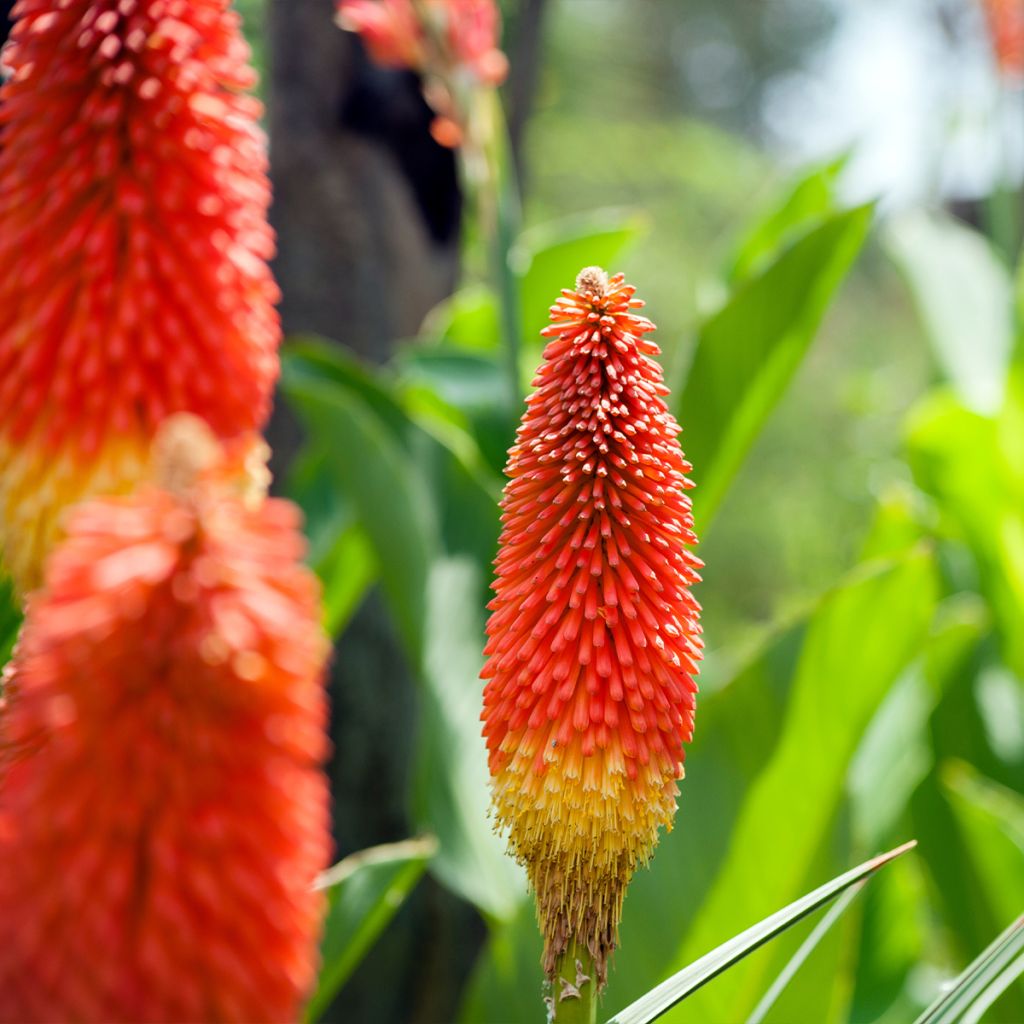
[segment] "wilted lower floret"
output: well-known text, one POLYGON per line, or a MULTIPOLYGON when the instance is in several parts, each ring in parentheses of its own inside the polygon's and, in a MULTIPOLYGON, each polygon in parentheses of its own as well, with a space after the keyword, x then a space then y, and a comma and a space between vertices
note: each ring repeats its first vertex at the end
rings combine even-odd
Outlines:
POLYGON ((323 899, 309 887, 329 859, 328 792, 321 765, 327 751, 322 673, 327 646, 319 628, 318 585, 300 561, 304 549, 295 508, 284 501, 259 499, 221 458, 217 444, 200 421, 173 419, 156 459, 171 490, 151 488, 131 497, 94 500, 74 510, 65 539, 48 562, 45 585, 31 596, 16 655, 6 674, 0 733, 0 1018, 4 1021, 295 1021, 314 979, 323 899))
POLYGON ((658 828, 672 826, 685 743, 692 737, 696 670, 701 648, 698 605, 689 591, 701 562, 685 548, 695 542, 685 463, 677 438, 679 427, 667 408, 657 347, 642 337, 655 326, 637 314, 633 287, 588 267, 552 308, 551 337, 510 456, 488 636, 483 718, 490 759, 495 814, 535 888, 549 976, 572 938, 590 949, 603 984, 608 956, 614 947, 625 888, 637 866, 647 861, 657 841, 658 828))

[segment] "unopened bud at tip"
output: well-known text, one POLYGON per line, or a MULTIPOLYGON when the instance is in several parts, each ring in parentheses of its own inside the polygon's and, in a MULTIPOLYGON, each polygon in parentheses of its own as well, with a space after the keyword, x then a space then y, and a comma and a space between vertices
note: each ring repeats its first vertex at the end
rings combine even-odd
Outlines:
POLYGON ((153 457, 154 475, 158 485, 169 492, 181 497, 193 489, 201 476, 217 465, 222 456, 221 447, 211 428, 202 418, 190 413, 176 413, 166 419, 160 427, 153 444, 153 457))
POLYGON ((607 291, 609 280, 607 273, 601 268, 597 266, 589 266, 580 271, 576 280, 576 290, 580 293, 589 293, 599 297, 603 296, 607 291))

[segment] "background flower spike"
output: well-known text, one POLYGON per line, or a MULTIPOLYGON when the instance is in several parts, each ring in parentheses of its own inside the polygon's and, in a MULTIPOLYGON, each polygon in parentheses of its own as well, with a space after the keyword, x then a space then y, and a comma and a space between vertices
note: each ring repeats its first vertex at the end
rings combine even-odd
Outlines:
POLYGON ((156 429, 168 414, 185 410, 201 416, 222 440, 260 428, 266 419, 277 370, 277 289, 266 262, 274 248, 266 214, 270 196, 260 104, 245 92, 256 80, 230 0, 131 0, 115 5, 91 0, 20 0, 4 61, 8 76, 0 92, 0 556, 23 591, 39 584, 44 557, 59 535, 60 511, 84 497, 126 491, 149 475, 148 455, 156 429))
POLYGON ((253 501, 247 478, 251 452, 223 453, 210 428, 199 418, 176 415, 161 428, 156 459, 166 486, 82 503, 69 516, 67 535, 48 559, 45 584, 32 594, 15 656, 5 673, 0 725, 0 912, 6 932, 0 947, 0 1021, 295 1021, 315 979, 324 897, 311 886, 330 860, 327 781, 320 767, 327 753, 322 675, 328 646, 320 627, 318 582, 301 561, 304 549, 295 506, 280 500, 253 501))
POLYGON ((679 428, 667 407, 657 347, 644 336, 654 329, 624 278, 588 266, 552 307, 553 325, 542 332, 550 338, 509 459, 485 664, 484 720, 497 825, 508 833, 511 852, 525 865, 537 900, 548 977, 567 951, 587 950, 603 987, 616 937, 625 889, 636 868, 650 858, 660 826, 671 828, 686 742, 692 737, 697 665, 701 655, 699 607, 691 593, 701 563, 686 547, 696 542, 679 428))

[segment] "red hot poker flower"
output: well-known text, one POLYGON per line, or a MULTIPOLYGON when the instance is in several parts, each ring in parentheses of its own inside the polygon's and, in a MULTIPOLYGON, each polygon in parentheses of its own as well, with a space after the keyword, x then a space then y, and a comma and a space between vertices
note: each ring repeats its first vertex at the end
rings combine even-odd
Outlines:
POLYGON ((340 26, 359 35, 372 59, 382 66, 403 69, 419 69, 423 63, 422 30, 417 14, 411 0, 338 0, 337 15, 340 26))
POLYGON ((57 537, 60 509, 94 493, 127 491, 144 475, 156 426, 173 411, 193 411, 223 439, 258 428, 265 421, 277 368, 277 291, 266 262, 274 248, 266 214, 269 198, 264 139, 258 127, 259 103, 243 93, 255 82, 236 15, 225 0, 18 0, 11 44, 3 54, 10 77, 0 92, 0 553, 24 590, 39 583, 43 557, 57 537))
POLYGON ((326 754, 324 698, 321 679, 327 645, 319 627, 318 585, 300 561, 303 548, 294 507, 284 501, 256 499, 230 467, 217 467, 217 444, 201 420, 175 416, 161 432, 160 476, 168 487, 82 503, 70 515, 66 537, 48 561, 45 586, 30 596, 19 646, 7 673, 0 736, 0 914, 6 932, 0 947, 0 1021, 295 1021, 314 978, 323 899, 309 888, 329 859, 328 790, 320 765, 326 754))
POLYGON ((437 115, 431 130, 440 145, 455 147, 462 143, 468 123, 471 104, 469 95, 477 86, 499 86, 507 74, 507 59, 498 47, 501 25, 500 13, 494 0, 336 0, 337 20, 342 28, 359 34, 370 56, 382 66, 415 70, 424 76, 424 94, 437 115))
POLYGON ((507 61, 497 47, 501 24, 499 12, 494 0, 337 0, 337 17, 342 28, 360 34, 373 59, 384 66, 409 69, 429 73, 468 73, 485 84, 499 85, 507 73, 507 61))
POLYGON ((686 463, 676 437, 680 429, 667 407, 657 347, 643 337, 655 325, 635 313, 634 287, 589 267, 553 306, 549 341, 510 457, 488 637, 483 716, 498 826, 508 830, 511 850, 526 867, 536 898, 545 943, 544 964, 550 977, 571 940, 590 949, 602 984, 615 939, 625 888, 635 869, 652 855, 659 827, 672 825, 685 743, 692 737, 696 670, 702 649, 697 604, 690 592, 701 563, 684 545, 695 544, 686 463))
POLYGON ((1020 0, 983 0, 983 5, 992 45, 1000 69, 1005 75, 1016 76, 1024 76, 1024 3, 1020 0))

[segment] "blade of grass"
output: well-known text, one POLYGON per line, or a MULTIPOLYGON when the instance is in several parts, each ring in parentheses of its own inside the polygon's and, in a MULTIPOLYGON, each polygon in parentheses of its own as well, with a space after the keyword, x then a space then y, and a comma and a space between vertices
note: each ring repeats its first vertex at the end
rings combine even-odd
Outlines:
POLYGON ((679 1002, 750 953, 847 889, 868 877, 880 868, 916 845, 916 841, 911 841, 887 853, 878 856, 843 874, 741 933, 699 959, 659 985, 609 1020, 607 1024, 649 1024, 679 1002))
POLYGON ((818 923, 780 973, 755 1008, 748 1019, 746 1024, 761 1024, 768 1012, 816 947, 853 901, 866 883, 866 879, 848 889, 834 904, 818 923))
POLYGON ((1024 954, 1015 959, 995 978, 975 1000, 970 1010, 964 1014, 961 1024, 979 1024, 984 1014, 1000 997, 1013 982, 1024 973, 1024 954))
POLYGON ((329 907, 321 949, 323 963, 316 990, 307 1005, 305 1022, 316 1022, 327 1009, 337 993, 420 879, 429 860, 437 850, 437 841, 432 835, 365 849, 351 855, 321 874, 313 887, 329 891, 329 907))
POLYGON ((976 1021, 984 1011, 1024 970, 1024 914, 998 936, 918 1018, 915 1024, 962 1024, 969 1020, 976 1021))

